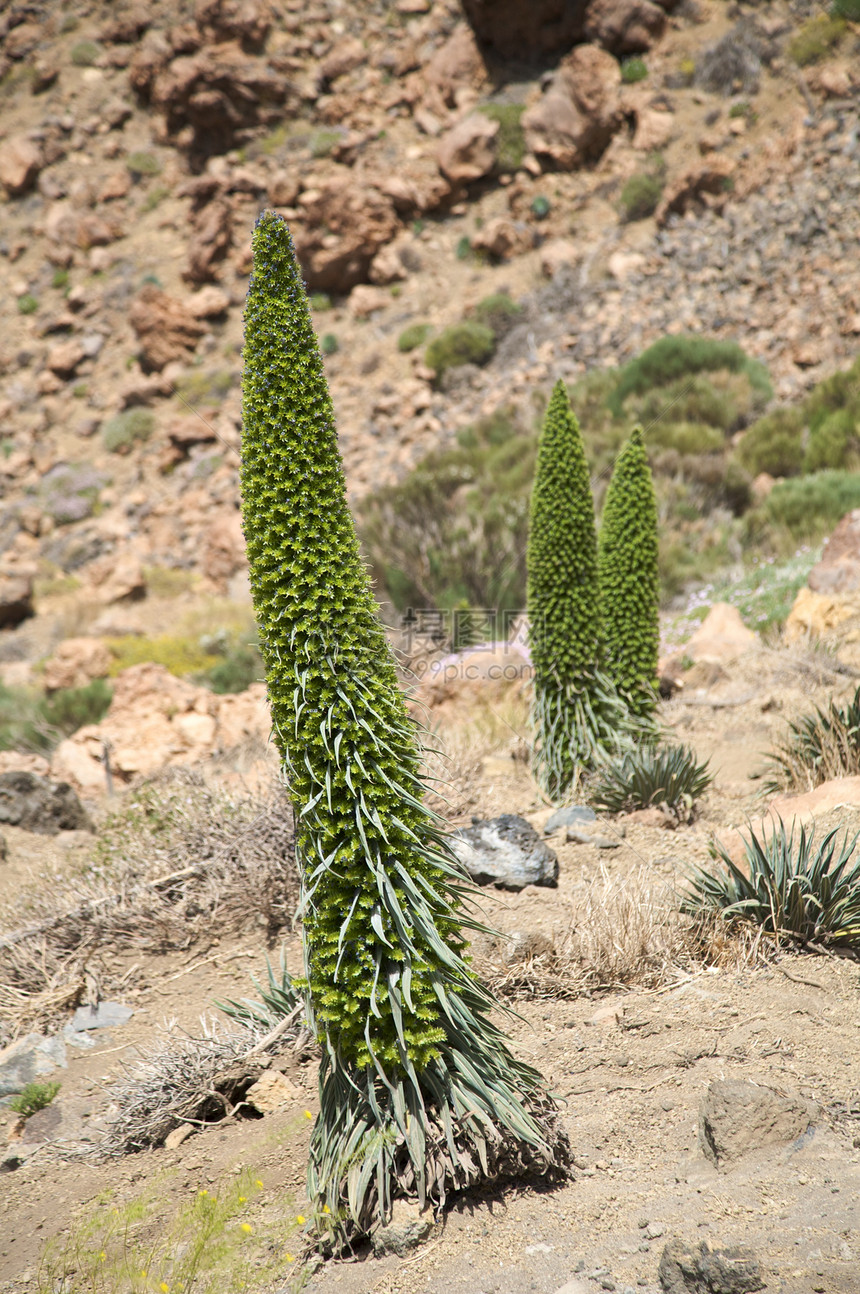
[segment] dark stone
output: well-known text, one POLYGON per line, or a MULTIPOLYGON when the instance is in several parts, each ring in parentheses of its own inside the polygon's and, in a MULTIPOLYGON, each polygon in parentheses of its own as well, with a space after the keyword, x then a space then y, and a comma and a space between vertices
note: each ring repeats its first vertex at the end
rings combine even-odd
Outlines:
POLYGON ((76 793, 67 783, 56 783, 24 770, 0 774, 0 823, 5 823, 38 834, 55 835, 64 830, 91 830, 91 822, 76 793))
POLYGON ((567 827, 589 822, 593 822, 597 819, 595 813, 590 807, 579 805, 573 805, 556 810, 548 820, 544 827, 544 834, 551 835, 562 827, 567 827))
POLYGON ((576 42, 582 39, 585 5, 582 0, 535 0, 526 6, 521 0, 463 0, 464 12, 479 44, 486 53, 499 59, 519 62, 544 61, 552 56, 568 52, 576 42))
POLYGON ((703 1153, 719 1167, 745 1155, 770 1145, 786 1144, 803 1135, 817 1114, 817 1106, 795 1095, 784 1095, 768 1087, 744 1080, 716 1080, 709 1085, 702 1102, 699 1125, 699 1143, 703 1153))
POLYGON ((473 819, 473 827, 456 832, 452 841, 455 852, 471 878, 479 884, 492 884, 506 889, 519 890, 530 884, 549 886, 557 885, 559 866, 557 856, 540 838, 532 826, 522 817, 515 815, 503 815, 489 820, 473 819))
POLYGON ((664 1248, 658 1271, 661 1287, 665 1294, 751 1294, 766 1287, 760 1265, 753 1252, 745 1248, 711 1249, 705 1241, 695 1248, 676 1238, 672 1238, 664 1248))
POLYGON ((29 576, 8 572, 0 572, 0 629, 14 627, 35 614, 33 603, 33 581, 29 576))

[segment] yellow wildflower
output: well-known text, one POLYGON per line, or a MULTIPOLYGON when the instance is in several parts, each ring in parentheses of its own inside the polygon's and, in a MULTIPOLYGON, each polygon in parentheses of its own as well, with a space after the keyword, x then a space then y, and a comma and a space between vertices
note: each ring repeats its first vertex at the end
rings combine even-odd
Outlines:
POLYGON ((251 1234, 253 1230, 252 1225, 246 1222, 241 1224, 241 1230, 247 1234, 251 1234))

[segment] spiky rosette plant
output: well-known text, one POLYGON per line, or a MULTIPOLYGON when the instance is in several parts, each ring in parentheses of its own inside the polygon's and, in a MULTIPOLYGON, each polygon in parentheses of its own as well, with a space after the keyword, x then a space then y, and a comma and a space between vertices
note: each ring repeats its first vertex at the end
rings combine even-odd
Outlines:
POLYGON ((342 1240, 389 1216, 394 1195, 404 1193, 441 1204, 451 1190, 514 1171, 563 1172, 568 1149, 537 1071, 516 1060, 487 1014, 498 1005, 467 969, 462 929, 477 925, 464 914, 463 875, 437 820, 424 804, 416 729, 408 716, 349 514, 333 411, 291 236, 282 218, 268 210, 257 221, 245 319, 242 467, 243 523, 274 733, 295 808, 308 1017, 323 1047, 319 1109, 310 1148, 309 1192, 342 1240))
POLYGON ((656 709, 656 684, 659 638, 659 602, 657 504, 641 431, 638 427, 634 429, 616 461, 604 504, 599 543, 598 568, 606 666, 619 691, 625 696, 632 711, 646 718, 656 709))
POLYGON ((606 752, 616 750, 629 726, 626 706, 601 666, 602 634, 594 509, 582 437, 563 382, 559 380, 553 391, 542 427, 531 505, 527 558, 530 641, 534 672, 535 774, 548 793, 558 799, 570 789, 580 770, 598 763, 606 752))

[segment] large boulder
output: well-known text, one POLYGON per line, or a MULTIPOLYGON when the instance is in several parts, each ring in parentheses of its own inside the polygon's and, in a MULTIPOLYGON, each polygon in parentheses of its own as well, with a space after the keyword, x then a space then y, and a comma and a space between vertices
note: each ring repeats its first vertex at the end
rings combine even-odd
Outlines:
POLYGON ((807 581, 809 589, 817 593, 830 596, 852 594, 860 592, 860 509, 854 509, 843 517, 825 544, 821 559, 812 569, 807 581))
POLYGON ((517 60, 540 60, 569 49, 583 36, 583 0, 532 0, 527 5, 521 0, 463 0, 463 9, 481 47, 496 58, 517 60))
POLYGON ((293 230, 297 251, 308 287, 312 290, 346 293, 358 283, 366 281, 376 253, 393 238, 400 226, 393 202, 377 188, 362 186, 350 172, 302 194, 299 203, 301 215, 293 230))
POLYGON ((728 603, 716 603, 711 608, 705 619, 685 645, 684 652, 694 661, 701 661, 727 663, 735 659, 758 644, 759 639, 756 633, 745 626, 738 610, 728 603))
POLYGON ((699 1120, 699 1144, 703 1154, 718 1166, 729 1164, 748 1154, 772 1145, 784 1144, 795 1140, 804 1133, 817 1116, 818 1107, 798 1096, 784 1095, 768 1087, 744 1080, 729 1079, 713 1081, 709 1086, 702 1101, 699 1120))
POLYGON ((519 890, 528 885, 556 886, 559 868, 558 858, 526 820, 517 815, 506 814, 490 820, 473 819, 473 827, 459 830, 452 839, 453 848, 465 869, 477 884, 492 884, 504 889, 519 890))
POLYGON ((38 144, 26 136, 15 136, 0 143, 0 183, 13 198, 25 193, 34 185, 43 163, 42 153, 38 144))
POLYGON ((761 1267, 753 1251, 744 1247, 713 1249, 704 1241, 697 1246, 690 1245, 674 1237, 665 1245, 658 1270, 661 1288, 664 1294, 752 1294, 767 1287, 761 1267))
POLYGON ((590 0, 585 13, 584 28, 586 38, 617 55, 646 52, 662 35, 666 26, 666 14, 664 9, 650 0, 590 0))
POLYGON ((193 315, 186 304, 171 296, 153 284, 145 284, 132 302, 129 314, 130 321, 139 341, 141 364, 145 372, 161 371, 168 362, 187 357, 193 353, 205 329, 203 324, 193 315))
POLYGON ((437 152, 437 160, 441 171, 452 183, 467 183, 487 176, 494 168, 496 161, 495 141, 499 131, 499 124, 480 113, 472 113, 460 121, 440 139, 437 152))
POLYGON ((61 641, 44 667, 43 682, 46 690, 53 691, 59 689, 82 688, 94 679, 106 677, 110 669, 111 655, 105 643, 100 638, 78 637, 61 641))
POLYGON ((18 770, 0 774, 0 822, 38 834, 55 835, 64 830, 90 830, 91 823, 76 794, 67 783, 50 781, 31 772, 18 770))
POLYGON ((617 60, 596 45, 586 44, 575 48, 563 59, 541 98, 523 113, 522 123, 527 148, 543 161, 563 170, 571 169, 600 156, 624 121, 620 98, 621 73, 617 60))

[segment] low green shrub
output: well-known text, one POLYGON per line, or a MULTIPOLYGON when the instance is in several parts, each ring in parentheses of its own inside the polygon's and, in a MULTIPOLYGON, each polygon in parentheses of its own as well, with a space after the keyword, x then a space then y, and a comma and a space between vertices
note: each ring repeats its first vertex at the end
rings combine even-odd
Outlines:
POLYGON ((151 177, 161 174, 162 168, 162 163, 154 154, 144 151, 137 151, 130 154, 126 159, 126 166, 130 173, 137 177, 151 177))
POLYGON ((492 294, 482 299, 474 308, 472 312, 474 319, 480 324, 490 329, 497 338, 503 335, 516 321, 522 313, 522 307, 517 303, 505 292, 492 294))
POLYGON ((309 302, 311 309, 317 312, 322 312, 332 309, 332 299, 327 293, 320 292, 312 294, 309 298, 309 302))
POLYGON ((330 332, 322 335, 319 340, 320 349, 323 355, 330 356, 338 352, 339 348, 339 342, 337 336, 330 332))
POLYGON ((8 1104, 12 1111, 26 1119, 50 1105, 60 1090, 61 1085, 58 1081, 44 1083, 32 1082, 25 1085, 21 1092, 11 1097, 8 1104))
POLYGON ((194 409, 203 405, 219 405, 236 381, 236 373, 230 369, 218 370, 207 370, 195 368, 178 378, 174 387, 176 396, 194 409))
POLYGON ((405 353, 411 352, 425 343, 431 331, 431 325, 424 323, 414 323, 403 330, 398 338, 398 351, 405 353))
POLYGON ((49 752, 58 742, 84 725, 100 722, 109 708, 112 697, 112 688, 104 679, 96 679, 81 688, 58 690, 48 696, 31 688, 13 688, 0 684, 0 750, 19 750, 40 753, 49 752))
POLYGON ((425 363, 436 372, 437 377, 442 375, 447 369, 468 363, 483 364, 491 358, 495 349, 495 335, 489 327, 477 322, 465 321, 448 327, 436 338, 431 341, 425 350, 425 363))
POLYGON ((113 658, 110 670, 111 677, 132 666, 150 662, 164 666, 169 672, 179 677, 192 674, 203 674, 218 664, 218 656, 201 645, 200 640, 187 636, 166 634, 153 637, 130 635, 109 639, 107 644, 113 658))
POLYGON ((17 304, 18 312, 23 315, 28 315, 34 313, 38 308, 38 300, 32 293, 24 293, 17 298, 17 304))
POLYGON ((133 407, 106 420, 101 429, 101 436, 104 447, 108 452, 125 453, 130 451, 135 442, 148 440, 155 426, 155 416, 150 410, 140 407, 133 407))
POLYGON ((537 195, 532 201, 529 208, 532 215, 538 220, 543 220, 548 216, 551 210, 551 204, 549 199, 544 195, 537 195))
POLYGON ((804 421, 802 410, 795 407, 778 409, 758 420, 746 431, 738 446, 737 455, 739 462, 754 476, 765 471, 775 477, 790 477, 799 475, 802 470, 804 457, 803 436, 804 421))
POLYGON ((343 132, 336 130, 329 130, 321 129, 312 135, 310 141, 310 151, 315 159, 327 158, 344 137, 343 132))
POLYGON ((803 460, 803 473, 813 473, 821 470, 856 468, 860 459, 860 418, 850 409, 839 409, 827 415, 811 433, 803 460))
POLYGON ((56 268, 52 276, 52 287, 56 289, 62 289, 68 286, 69 280, 69 273, 67 269, 61 268, 56 268))
POLYGON ((623 186, 620 197, 621 212, 625 220, 634 221, 646 218, 654 213, 659 203, 664 186, 662 179, 655 175, 640 172, 630 176, 623 186))
POLYGON ((155 209, 166 197, 170 196, 171 191, 166 185, 157 185, 150 188, 141 201, 140 208, 141 212, 147 213, 155 209))
POLYGON ((592 791, 592 798, 596 807, 609 813, 619 813, 663 805, 679 817, 689 819, 695 802, 714 780, 706 762, 699 764, 691 748, 684 746, 659 746, 653 749, 647 746, 628 753, 600 770, 592 791))
POLYGON ((832 17, 842 18, 850 22, 860 23, 860 0, 833 0, 830 11, 832 17))
POLYGON ((778 482, 760 505, 749 514, 750 534, 755 535, 756 526, 764 522, 766 527, 784 532, 792 544, 816 542, 829 532, 846 513, 860 506, 860 475, 852 472, 831 470, 778 482))
POLYGON ((524 104, 491 103, 479 106, 479 111, 491 120, 499 123, 499 131, 496 138, 496 163, 498 171, 508 174, 519 169, 525 153, 525 138, 521 120, 524 110, 524 104))
POLYGON ((218 694, 230 694, 243 692, 254 683, 263 681, 265 676, 263 663, 257 643, 235 643, 228 646, 219 660, 207 670, 197 675, 195 680, 218 694))
POLYGON ((715 874, 697 868, 682 901, 682 911, 694 917, 715 918, 722 922, 755 925, 771 937, 777 946, 785 942, 806 946, 860 948, 860 858, 855 857, 856 837, 849 842, 847 832, 840 842, 835 827, 815 846, 813 829, 793 823, 789 836, 783 823, 778 828, 766 829, 761 839, 750 828, 746 844, 744 868, 737 866, 723 847, 715 843, 713 853, 722 870, 715 874))
POLYGON ((798 66, 804 67, 826 58, 839 43, 846 31, 845 17, 821 13, 810 18, 802 25, 789 42, 787 48, 788 55, 798 66))
POLYGON ((465 428, 453 447, 431 453, 400 483, 380 489, 362 503, 359 537, 377 582, 400 612, 410 607, 450 610, 463 606, 505 610, 522 608, 525 596, 525 551, 528 528, 528 506, 536 452, 535 436, 521 434, 503 412, 465 428))
POLYGON ((646 441, 649 447, 656 446, 666 449, 675 449, 679 455, 697 455, 713 453, 724 449, 725 437, 718 427, 692 422, 673 422, 667 423, 657 420, 646 426, 646 441))
POLYGON ((83 40, 73 45, 70 54, 71 61, 75 66, 88 67, 96 63, 103 53, 103 48, 98 42, 91 40, 83 40))
POLYGON ((621 64, 621 78, 623 83, 628 84, 633 84, 641 81, 647 78, 648 74, 648 69, 646 64, 642 58, 638 56, 631 56, 623 60, 621 64))
POLYGON ((45 511, 57 525, 67 525, 83 520, 93 514, 97 507, 100 491, 107 481, 88 463, 58 463, 42 476, 39 486, 39 499, 45 511))
POLYGON ((175 598, 185 595, 193 589, 197 580, 197 574, 192 570, 159 566, 145 568, 144 574, 148 596, 167 598, 175 598))
POLYGON ((679 335, 663 337, 622 368, 617 385, 609 398, 609 405, 616 418, 622 415, 625 400, 631 395, 640 394, 654 387, 666 386, 678 379, 705 372, 724 370, 734 373, 744 373, 759 398, 766 401, 772 398, 772 389, 766 368, 759 362, 749 358, 737 343, 699 336, 679 335))

